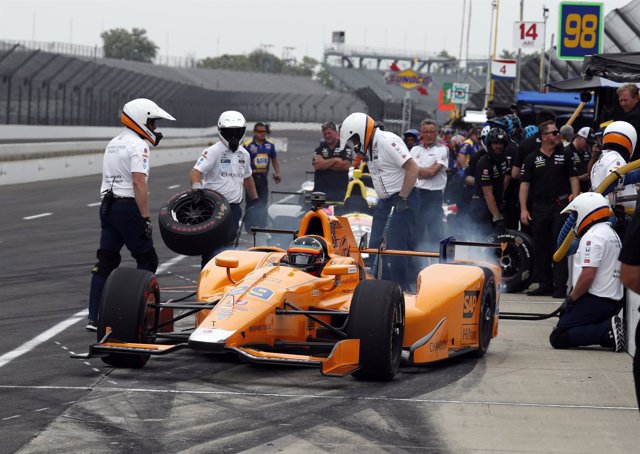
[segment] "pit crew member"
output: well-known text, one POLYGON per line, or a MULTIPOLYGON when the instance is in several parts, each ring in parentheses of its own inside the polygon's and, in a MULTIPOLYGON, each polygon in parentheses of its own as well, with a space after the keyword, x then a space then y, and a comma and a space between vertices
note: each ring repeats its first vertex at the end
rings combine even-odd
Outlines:
POLYGON ((334 122, 328 121, 322 124, 321 128, 324 139, 314 151, 313 163, 314 169, 314 191, 325 193, 327 201, 343 201, 345 197, 349 179, 348 175, 352 160, 352 154, 350 150, 344 150, 340 149, 340 135, 334 122))
MULTIPOLYGON (((379 200, 374 213, 369 246, 375 248, 380 246, 388 219, 394 209, 388 230, 386 247, 390 249, 410 250, 416 247, 416 217, 419 207, 419 196, 415 186, 418 176, 418 166, 399 136, 390 132, 376 129, 374 119, 363 113, 352 113, 343 121, 340 133, 340 149, 348 147, 368 156, 368 165, 379 200)), ((392 256, 390 258, 391 268, 383 267, 383 277, 395 281, 405 290, 409 290, 415 281, 409 268, 409 258, 405 256, 392 256)))
POLYGON ((248 140, 243 144, 249 153, 251 161, 252 175, 258 196, 258 200, 253 209, 250 217, 245 217, 245 227, 248 233, 252 226, 262 227, 266 227, 267 223, 267 208, 269 197, 269 182, 268 178, 269 174, 270 164, 273 164, 273 180, 278 185, 281 181, 280 165, 277 158, 277 154, 275 144, 266 138, 267 130, 265 123, 261 122, 257 122, 254 126, 253 130, 254 134, 253 138, 248 140))
POLYGON ((487 151, 478 161, 475 172, 475 183, 474 194, 471 206, 472 215, 471 219, 478 223, 480 234, 485 237, 493 231, 503 231, 505 227, 504 217, 501 210, 504 194, 504 189, 510 180, 505 155, 505 149, 510 142, 507 132, 500 128, 491 128, 486 140, 487 151))
POLYGON ((407 147, 410 151, 413 147, 419 144, 419 142, 421 134, 418 130, 414 129, 409 129, 403 133, 404 142, 407 147))
POLYGON ((597 193, 589 192, 580 195, 567 205, 563 213, 575 212, 577 216, 575 231, 580 241, 573 265, 572 282, 572 289, 562 305, 558 323, 550 335, 550 343, 555 348, 567 348, 594 345, 600 345, 616 352, 622 351, 626 343, 622 321, 618 314, 622 307, 623 290, 620 278, 620 263, 618 259, 621 249, 620 239, 607 221, 611 215, 610 205, 605 197, 597 193))
POLYGON ((437 141, 439 126, 434 120, 426 119, 421 122, 419 135, 422 139, 422 143, 411 148, 410 152, 418 167, 418 179, 416 185, 420 198, 420 205, 417 223, 416 240, 420 249, 433 251, 444 237, 443 226, 443 193, 447 183, 447 177, 446 170, 449 163, 448 154, 448 148, 437 141))
POLYGON ((532 296, 541 295, 551 295, 556 298, 565 298, 568 269, 566 258, 561 263, 554 263, 552 257, 555 250, 555 242, 566 217, 560 212, 567 206, 570 196, 575 197, 579 194, 579 183, 572 155, 564 151, 559 135, 559 130, 553 121, 547 121, 539 125, 540 149, 526 157, 521 171, 521 182, 519 195, 520 203, 520 219, 522 224, 531 226, 536 254, 536 273, 539 283, 539 288, 528 293, 532 296))
POLYGON ((236 111, 225 111, 220 116, 218 122, 218 132, 220 141, 204 150, 189 175, 192 191, 192 204, 197 206, 207 202, 203 189, 210 189, 216 191, 225 197, 230 204, 232 220, 232 228, 222 248, 205 251, 202 255, 201 267, 203 268, 221 249, 232 245, 239 232, 242 215, 241 203, 243 198, 243 187, 249 197, 246 210, 250 213, 258 198, 255 184, 253 180, 249 154, 245 148, 240 145, 246 129, 246 122, 244 116, 236 111))
POLYGON ((586 127, 582 127, 578 132, 573 139, 565 149, 573 154, 580 184, 580 188, 581 192, 587 192, 591 190, 590 177, 588 167, 591 156, 591 148, 596 142, 596 138, 595 133, 592 128, 586 127))
POLYGON ((105 150, 103 165, 101 189, 102 201, 100 208, 101 235, 97 257, 98 261, 93 268, 90 289, 88 322, 86 326, 87 330, 96 331, 100 300, 106 280, 112 271, 119 266, 121 259, 120 251, 125 244, 137 264, 137 268, 155 272, 158 265, 158 258, 152 241, 152 224, 149 211, 147 182, 150 166, 150 145, 157 146, 163 136, 156 128, 157 119, 176 120, 172 116, 149 99, 139 98, 125 103, 121 116, 121 121, 127 129, 110 141, 105 150))

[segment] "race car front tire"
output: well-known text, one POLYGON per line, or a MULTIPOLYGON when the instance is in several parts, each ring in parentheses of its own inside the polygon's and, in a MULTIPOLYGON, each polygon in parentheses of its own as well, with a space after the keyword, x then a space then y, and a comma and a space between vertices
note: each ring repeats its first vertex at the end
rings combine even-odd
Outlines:
POLYGON ((496 301, 495 280, 492 274, 486 272, 482 292, 482 298, 480 306, 480 312, 478 318, 478 340, 479 344, 477 349, 470 354, 476 358, 480 358, 484 356, 488 350, 493 335, 494 325, 494 319, 496 308, 496 301))
POLYGON ((159 223, 161 236, 167 247, 178 254, 196 256, 207 252, 233 241, 236 231, 233 225, 230 205, 224 196, 215 191, 204 189, 204 202, 198 206, 191 205, 191 190, 180 192, 168 199, 162 206, 159 213, 159 223))
POLYGON ((528 234, 514 230, 507 230, 504 232, 493 236, 489 238, 489 242, 502 243, 506 243, 506 248, 503 252, 499 252, 499 259, 502 270, 501 285, 501 291, 507 293, 515 293, 523 291, 527 289, 533 281, 534 263, 534 245, 533 240, 528 234))
POLYGON ((401 362, 405 322, 405 309, 403 292, 398 284, 394 282, 381 280, 366 280, 360 282, 356 288, 351 301, 347 330, 348 338, 360 339, 360 348, 359 359, 360 369, 353 373, 354 378, 365 380, 386 381, 392 380, 401 362))
MULTIPOLYGON (((108 326, 111 331, 108 341, 113 342, 142 343, 148 342, 149 333, 153 330, 155 310, 149 306, 159 302, 160 298, 159 286, 156 276, 148 271, 129 268, 117 268, 110 275, 106 282, 102 296, 98 320, 97 340, 101 341, 104 337, 108 326)), ((112 353, 101 358, 104 362, 116 367, 139 368, 143 367, 149 359, 149 354, 112 353)))

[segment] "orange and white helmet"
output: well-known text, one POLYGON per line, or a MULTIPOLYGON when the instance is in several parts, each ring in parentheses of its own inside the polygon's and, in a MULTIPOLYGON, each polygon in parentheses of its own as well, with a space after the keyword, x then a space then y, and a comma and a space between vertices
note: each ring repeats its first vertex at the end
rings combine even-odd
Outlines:
POLYGON ((612 216, 612 211, 608 200, 601 194, 594 192, 587 192, 579 195, 574 199, 563 209, 561 213, 575 212, 577 217, 574 227, 577 236, 581 236, 590 227, 595 223, 604 221, 612 216))
POLYGON ((358 150, 364 154, 371 144, 375 129, 375 121, 371 117, 364 113, 357 112, 349 115, 342 123, 340 130, 340 150, 344 150, 349 144, 353 150, 358 150))
POLYGON ((128 102, 124 105, 121 117, 121 123, 136 133, 142 138, 148 140, 152 145, 157 146, 163 136, 159 131, 154 131, 155 127, 150 125, 150 120, 163 119, 175 121, 175 118, 161 108, 151 100, 143 98, 139 98, 128 102))
POLYGON ((610 150, 614 150, 620 152, 627 160, 633 153, 635 149, 637 141, 637 133, 634 127, 630 123, 623 121, 614 121, 606 127, 603 136, 603 152, 610 150))

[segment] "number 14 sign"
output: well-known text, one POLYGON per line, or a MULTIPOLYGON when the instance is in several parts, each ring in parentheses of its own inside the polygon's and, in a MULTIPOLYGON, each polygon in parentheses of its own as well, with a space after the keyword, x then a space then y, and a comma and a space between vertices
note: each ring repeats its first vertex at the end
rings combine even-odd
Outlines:
POLYGON ((544 22, 514 22, 514 43, 513 47, 516 49, 541 49, 543 45, 545 30, 545 26, 544 22))

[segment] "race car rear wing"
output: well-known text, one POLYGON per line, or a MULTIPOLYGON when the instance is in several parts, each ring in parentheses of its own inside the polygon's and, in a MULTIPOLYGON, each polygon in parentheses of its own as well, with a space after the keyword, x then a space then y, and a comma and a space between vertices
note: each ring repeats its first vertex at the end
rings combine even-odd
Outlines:
POLYGON ((409 256, 426 257, 439 258, 439 263, 448 263, 455 260, 455 250, 456 246, 484 247, 500 249, 504 251, 507 243, 474 242, 466 241, 459 241, 452 237, 445 238, 440 243, 440 248, 439 252, 418 251, 398 250, 385 249, 383 243, 378 249, 364 247, 367 242, 367 233, 362 238, 359 247, 352 250, 352 252, 356 252, 372 254, 409 256))

